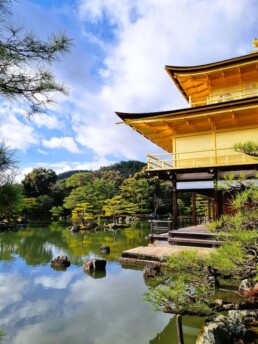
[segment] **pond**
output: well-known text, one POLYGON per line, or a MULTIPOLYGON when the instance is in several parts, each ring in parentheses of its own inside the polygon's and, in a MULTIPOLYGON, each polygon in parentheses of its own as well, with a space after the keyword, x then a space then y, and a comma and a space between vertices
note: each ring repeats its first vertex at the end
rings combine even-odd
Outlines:
MULTIPOLYGON (((147 245, 146 237, 149 232, 148 223, 135 223, 129 228, 120 229, 115 232, 101 230, 96 232, 87 231, 73 234, 65 227, 69 225, 55 222, 47 225, 29 225, 26 229, 15 232, 0 233, 0 328, 6 332, 1 343, 16 344, 27 344, 31 343, 44 344, 145 344, 177 344, 175 319, 172 315, 154 311, 151 305, 143 301, 143 295, 148 289, 144 281, 142 270, 133 267, 123 266, 119 263, 119 257, 124 250, 142 245, 147 245), (100 257, 99 248, 102 244, 110 246, 111 251, 109 255, 104 257, 107 261, 106 272, 98 274, 87 274, 83 272, 82 265, 87 258, 100 257), (72 265, 65 271, 55 271, 50 266, 51 258, 61 254, 67 255, 72 265)), ((185 344, 194 344, 203 320, 195 317, 184 317, 183 324, 185 344)))

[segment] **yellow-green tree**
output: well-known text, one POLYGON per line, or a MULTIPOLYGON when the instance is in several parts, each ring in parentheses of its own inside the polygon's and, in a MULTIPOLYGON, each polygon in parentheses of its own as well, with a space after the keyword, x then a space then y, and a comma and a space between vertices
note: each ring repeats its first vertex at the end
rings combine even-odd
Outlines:
POLYGON ((83 223, 81 224, 85 225, 87 221, 90 221, 96 218, 96 214, 94 214, 93 205, 87 202, 82 202, 84 203, 80 203, 76 204, 76 206, 72 211, 72 219, 73 221, 83 223))

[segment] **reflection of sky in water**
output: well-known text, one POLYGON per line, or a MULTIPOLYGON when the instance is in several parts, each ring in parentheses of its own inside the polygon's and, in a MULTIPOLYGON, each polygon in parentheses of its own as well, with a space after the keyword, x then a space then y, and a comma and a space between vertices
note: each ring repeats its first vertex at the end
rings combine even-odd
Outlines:
POLYGON ((147 343, 167 325, 171 316, 150 311, 150 305, 143 302, 142 295, 147 289, 144 283, 142 272, 128 269, 122 269, 119 263, 108 263, 105 278, 95 279, 84 273, 81 267, 72 266, 64 272, 56 272, 46 265, 34 267, 26 266, 23 260, 17 257, 11 268, 5 271, 3 261, 0 265, 0 301, 1 305, 0 320, 0 328, 5 328, 7 335, 3 343, 28 344, 33 342, 39 344, 57 343, 68 344, 106 344, 147 343))
MULTIPOLYGON (((122 268, 117 258, 123 250, 146 244, 145 238, 148 233, 148 228, 144 231, 143 226, 135 226, 120 231, 114 239, 113 233, 101 231, 97 232, 81 233, 75 236, 58 224, 53 227, 53 222, 50 227, 30 227, 25 230, 14 233, 4 233, 0 238, 0 329, 4 329, 6 333, 3 344, 115 344, 177 344, 175 320, 171 315, 153 311, 150 304, 143 302, 143 293, 148 289, 144 282, 142 269, 122 268), (106 273, 83 273, 82 263, 86 258, 100 256, 99 249, 100 245, 110 245, 111 251, 110 255, 104 256, 107 260, 106 273), (50 259, 61 254, 67 254, 72 264, 66 271, 55 271, 50 266, 50 259)), ((199 319, 195 324, 192 318, 184 323, 185 331, 185 344, 194 344, 196 339, 196 328, 200 327, 199 319)))

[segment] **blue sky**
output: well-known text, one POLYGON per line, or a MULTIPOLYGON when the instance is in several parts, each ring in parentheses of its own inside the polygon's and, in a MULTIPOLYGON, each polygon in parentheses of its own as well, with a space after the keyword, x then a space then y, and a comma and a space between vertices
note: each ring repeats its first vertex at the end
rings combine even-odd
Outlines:
POLYGON ((27 29, 44 39, 54 32, 64 32, 74 40, 70 55, 63 56, 62 61, 51 66, 58 80, 64 81, 69 90, 69 97, 58 96, 56 104, 50 107, 46 113, 35 116, 28 120, 21 104, 7 102, 2 99, 0 122, 0 140, 5 140, 9 146, 15 149, 20 169, 18 180, 22 179, 23 175, 38 167, 52 168, 58 173, 73 169, 94 169, 123 160, 136 159, 144 162, 148 153, 159 153, 160 149, 152 144, 128 127, 116 124, 119 120, 113 111, 132 112, 148 112, 188 107, 164 69, 164 65, 195 65, 202 64, 246 54, 253 50, 252 41, 258 34, 257 18, 258 14, 258 2, 254 0, 119 0, 21 0, 12 4, 13 22, 22 24, 27 29))

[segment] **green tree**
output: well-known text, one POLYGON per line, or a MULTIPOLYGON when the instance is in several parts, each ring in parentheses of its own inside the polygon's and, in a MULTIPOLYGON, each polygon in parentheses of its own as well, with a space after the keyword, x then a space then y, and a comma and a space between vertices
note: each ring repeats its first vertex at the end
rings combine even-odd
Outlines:
POLYGON ((57 176, 55 172, 51 169, 39 168, 35 168, 37 169, 33 169, 33 171, 26 175, 22 183, 24 187, 25 193, 27 197, 34 197, 42 195, 46 195, 50 193, 51 189, 54 185, 57 179, 57 176))
POLYGON ((48 104, 54 101, 53 96, 56 92, 68 93, 63 84, 56 82, 54 75, 48 68, 51 63, 59 60, 61 54, 69 52, 71 41, 65 34, 53 35, 46 41, 39 39, 32 33, 26 33, 21 25, 10 24, 10 15, 11 17, 10 5, 12 1, 2 0, 0 3, 0 17, 1 21, 0 40, 0 94, 5 98, 11 100, 24 100, 29 107, 28 109, 29 113, 40 111, 48 104))
POLYGON ((22 190, 20 186, 16 184, 13 184, 14 176, 15 178, 17 168, 16 163, 14 156, 14 153, 3 141, 0 145, 0 219, 9 219, 17 217, 21 212, 23 204, 23 199, 22 190))
POLYGON ((5 184, 0 186, 0 219, 11 219, 16 218, 20 215, 24 205, 23 198, 22 189, 20 185, 15 184, 5 183, 5 184))
POLYGON ((94 210, 92 205, 91 204, 87 202, 83 202, 76 205, 76 206, 72 211, 72 220, 77 221, 75 222, 80 222, 84 225, 85 225, 87 221, 94 220, 92 219, 96 218, 96 214, 94 214, 94 210))
POLYGON ((147 178, 140 178, 136 177, 127 178, 123 183, 120 188, 121 192, 121 195, 129 202, 135 205, 135 212, 139 214, 145 214, 150 212, 151 210, 151 205, 153 194, 153 189, 150 184, 147 178))
POLYGON ((33 197, 25 197, 24 200, 24 206, 23 211, 27 214, 33 214, 38 212, 38 207, 37 198, 33 197))
POLYGON ((66 179, 66 187, 68 188, 72 188, 81 187, 85 185, 91 181, 91 174, 87 172, 88 173, 84 172, 82 173, 78 173, 74 174, 70 177, 66 179))
POLYGON ((111 198, 115 195, 117 190, 116 187, 116 182, 114 181, 107 181, 102 178, 98 178, 93 181, 92 187, 93 185, 92 204, 93 204, 95 209, 98 214, 101 214, 104 203, 104 201, 111 198))
POLYGON ((147 181, 152 185, 153 189, 152 206, 152 210, 153 208, 155 214, 167 214, 172 212, 172 185, 171 181, 163 181, 159 179, 155 178, 151 178, 147 181))
POLYGON ((250 141, 248 141, 244 143, 236 143, 233 148, 238 152, 241 152, 254 157, 258 157, 258 143, 250 141))
POLYGON ((104 203, 103 210, 105 215, 108 216, 112 216, 114 224, 115 223, 116 223, 120 215, 131 215, 135 214, 137 209, 135 204, 126 200, 122 195, 117 195, 112 198, 105 201, 104 203))
POLYGON ((116 187, 114 181, 107 181, 102 178, 97 178, 93 179, 89 173, 79 173, 69 177, 66 181, 66 187, 73 187, 70 193, 64 200, 64 208, 72 210, 76 208, 78 204, 87 202, 92 204, 95 214, 101 214, 104 200, 105 200, 113 196, 116 192, 116 187))
POLYGON ((3 141, 0 145, 0 185, 2 185, 6 183, 11 183, 13 180, 15 176, 15 172, 17 169, 16 163, 17 165, 17 163, 14 156, 14 151, 9 148, 3 141))
POLYGON ((88 184, 88 185, 83 186, 72 189, 71 193, 66 197, 65 197, 63 205, 64 208, 71 210, 75 208, 77 204, 85 202, 90 202, 91 196, 93 193, 92 184, 88 184))
POLYGON ((61 218, 59 217, 63 216, 64 212, 64 208, 61 206, 53 206, 50 211, 53 217, 56 218, 61 218))

